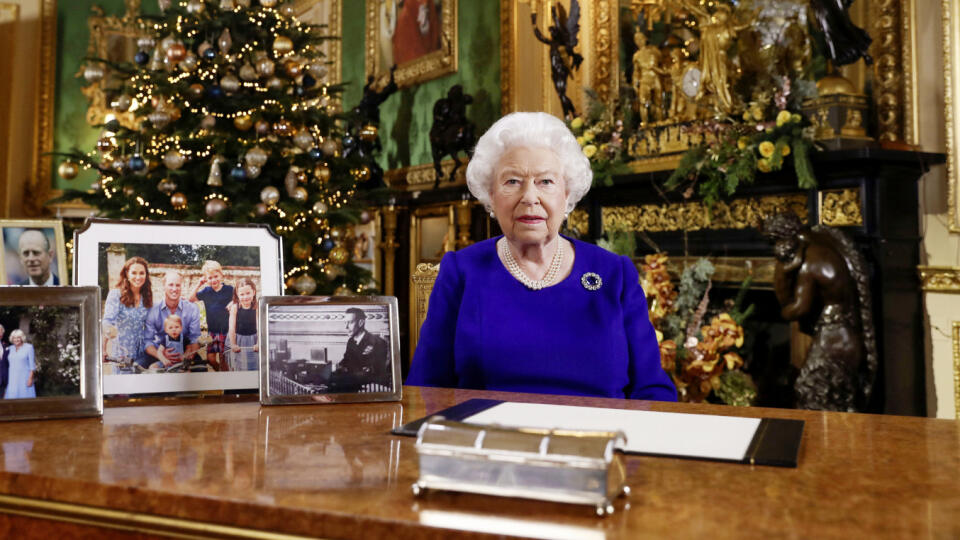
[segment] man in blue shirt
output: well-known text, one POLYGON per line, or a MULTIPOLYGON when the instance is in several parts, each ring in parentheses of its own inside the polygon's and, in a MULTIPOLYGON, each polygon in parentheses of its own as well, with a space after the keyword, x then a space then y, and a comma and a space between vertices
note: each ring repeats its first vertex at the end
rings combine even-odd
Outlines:
POLYGON ((200 336, 200 317, 199 308, 194 304, 182 298, 182 286, 183 278, 177 270, 170 270, 164 276, 164 301, 156 304, 149 310, 145 323, 144 338, 146 355, 161 361, 166 367, 190 357, 201 346, 196 342, 200 336), (158 347, 156 337, 164 333, 164 320, 171 314, 179 315, 183 323, 183 334, 189 343, 182 355, 171 348, 158 347))

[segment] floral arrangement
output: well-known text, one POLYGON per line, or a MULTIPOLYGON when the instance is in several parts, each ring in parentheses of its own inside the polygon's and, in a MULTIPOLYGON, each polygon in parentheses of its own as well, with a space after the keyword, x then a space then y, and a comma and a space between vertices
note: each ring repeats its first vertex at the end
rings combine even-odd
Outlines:
POLYGON ((732 405, 749 406, 756 399, 757 391, 750 376, 741 370, 745 363, 739 351, 744 343, 743 321, 752 313, 753 306, 741 310, 744 295, 749 286, 749 279, 742 284, 740 292, 735 300, 728 303, 705 324, 709 310, 711 282, 714 267, 704 258, 683 270, 678 289, 674 284, 668 271, 668 257, 663 253, 645 256, 641 284, 647 295, 650 320, 655 328, 660 349, 662 366, 672 377, 682 401, 701 402, 709 399, 732 405))
POLYGON ((587 88, 588 111, 585 116, 577 116, 568 121, 568 126, 577 138, 585 155, 589 159, 593 173, 593 185, 613 185, 612 176, 629 173, 629 169, 626 164, 626 153, 624 141, 629 136, 625 132, 625 126, 631 125, 628 118, 622 118, 621 111, 629 111, 630 107, 621 107, 623 98, 612 106, 608 106, 591 90, 587 88))

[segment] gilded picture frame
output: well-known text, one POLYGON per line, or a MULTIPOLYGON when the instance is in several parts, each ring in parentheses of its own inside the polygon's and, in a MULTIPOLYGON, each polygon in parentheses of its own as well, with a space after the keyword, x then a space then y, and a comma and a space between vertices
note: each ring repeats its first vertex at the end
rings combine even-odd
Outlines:
POLYGON ((943 52, 945 123, 945 139, 947 155, 948 201, 949 220, 948 225, 950 232, 960 233, 960 165, 957 160, 960 156, 960 4, 952 0, 942 0, 943 52))
POLYGON ((397 0, 366 0, 365 52, 365 76, 376 81, 386 81, 392 65, 396 65, 395 80, 399 87, 408 87, 449 74, 457 72, 459 51, 458 36, 458 0, 408 0, 402 3, 397 0))
POLYGON ((954 321, 952 328, 953 363, 954 398, 955 402, 955 418, 960 420, 960 321, 954 321))
POLYGON ((4 245, 0 253, 0 285, 27 285, 28 277, 33 283, 35 271, 41 271, 49 275, 53 286, 69 285, 71 281, 68 272, 62 221, 57 220, 0 220, 0 239, 4 245), (39 232, 45 239, 45 244, 40 250, 31 248, 31 239, 22 236, 27 230, 39 232), (34 254, 24 254, 22 248, 34 254), (20 241, 26 241, 22 246, 20 241), (42 250, 46 253, 37 253, 42 250))

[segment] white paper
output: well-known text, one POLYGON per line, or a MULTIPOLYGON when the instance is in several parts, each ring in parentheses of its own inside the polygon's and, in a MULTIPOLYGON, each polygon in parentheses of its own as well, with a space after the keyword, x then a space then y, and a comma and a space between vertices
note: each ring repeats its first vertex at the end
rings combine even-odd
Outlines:
POLYGON ((631 452, 738 461, 743 460, 759 424, 760 419, 708 415, 538 404, 505 402, 466 418, 465 423, 546 429, 571 429, 613 431, 621 430, 628 437, 624 451, 631 452))

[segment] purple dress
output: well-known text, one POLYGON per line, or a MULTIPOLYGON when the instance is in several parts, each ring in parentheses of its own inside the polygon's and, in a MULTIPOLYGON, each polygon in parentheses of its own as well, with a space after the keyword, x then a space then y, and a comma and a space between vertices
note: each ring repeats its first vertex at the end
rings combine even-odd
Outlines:
POLYGON ((529 290, 512 276, 498 259, 495 237, 445 255, 429 300, 429 307, 406 383, 412 385, 676 401, 676 391, 669 376, 661 369, 659 350, 636 268, 629 258, 613 254, 594 245, 572 239, 576 258, 570 275, 559 283, 539 291, 529 290), (590 281, 592 272, 603 280, 599 289, 589 291, 582 281, 590 281))

